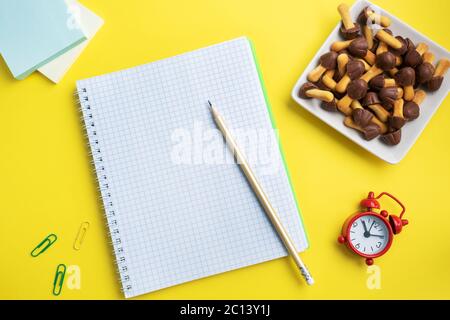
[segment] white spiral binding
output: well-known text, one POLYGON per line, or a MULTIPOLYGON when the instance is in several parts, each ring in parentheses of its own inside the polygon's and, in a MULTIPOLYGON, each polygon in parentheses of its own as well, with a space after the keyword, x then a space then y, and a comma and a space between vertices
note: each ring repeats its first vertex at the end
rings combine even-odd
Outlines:
POLYGON ((111 194, 105 167, 97 134, 89 100, 88 93, 86 88, 82 88, 73 94, 78 96, 77 102, 80 107, 82 123, 85 129, 85 136, 89 146, 89 151, 91 158, 91 162, 96 170, 95 176, 97 180, 97 188, 102 196, 102 208, 105 213, 107 231, 109 235, 110 243, 113 248, 115 254, 113 255, 116 262, 116 272, 119 276, 122 284, 122 292, 127 293, 133 290, 130 276, 129 276, 127 263, 118 224, 115 213, 111 194))

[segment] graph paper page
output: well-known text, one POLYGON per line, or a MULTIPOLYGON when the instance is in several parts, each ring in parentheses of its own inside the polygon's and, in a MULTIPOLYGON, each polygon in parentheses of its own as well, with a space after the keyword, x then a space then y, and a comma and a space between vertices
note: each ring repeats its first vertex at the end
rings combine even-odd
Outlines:
MULTIPOLYGON (((263 136, 268 133, 273 140, 277 133, 273 130, 251 45, 247 38, 240 38, 134 68, 76 82, 83 114, 125 296, 131 297, 189 281, 285 256, 286 251, 239 167, 230 161, 230 153, 212 119, 207 101, 212 100, 232 131, 247 137, 253 137, 255 130, 263 136)), ((307 241, 282 157, 276 144, 276 152, 271 155, 248 159, 258 179, 291 236, 299 252, 307 248, 307 241)), ((251 143, 243 152, 250 158, 251 143)))

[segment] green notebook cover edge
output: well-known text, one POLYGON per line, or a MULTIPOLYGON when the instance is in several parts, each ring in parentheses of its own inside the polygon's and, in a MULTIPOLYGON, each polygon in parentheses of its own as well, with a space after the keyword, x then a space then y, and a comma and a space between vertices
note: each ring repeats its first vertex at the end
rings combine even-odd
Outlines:
POLYGON ((39 63, 33 67, 26 71, 18 75, 13 75, 15 79, 19 80, 23 80, 30 75, 35 71, 41 67, 52 61, 68 51, 72 49, 87 40, 87 38, 84 34, 83 37, 78 40, 74 42, 68 46, 57 52, 45 60, 39 63))
MULTIPOLYGON (((257 71, 264 97, 267 109, 269 114, 273 129, 277 129, 275 120, 274 116, 272 112, 272 108, 270 103, 267 90, 263 79, 262 72, 256 53, 256 50, 253 42, 250 38, 246 37, 251 49, 254 61, 257 71)), ((285 171, 288 177, 289 184, 294 197, 295 202, 299 218, 304 230, 307 243, 305 250, 310 248, 310 243, 307 231, 306 230, 298 200, 297 195, 293 186, 291 176, 287 166, 287 163, 281 141, 278 136, 278 144, 282 159, 285 171)))

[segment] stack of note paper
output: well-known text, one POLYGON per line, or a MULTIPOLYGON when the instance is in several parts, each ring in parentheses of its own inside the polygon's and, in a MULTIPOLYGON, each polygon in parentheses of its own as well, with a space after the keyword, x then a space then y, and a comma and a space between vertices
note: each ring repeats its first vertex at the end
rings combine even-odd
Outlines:
POLYGON ((75 0, 16 0, 12 1, 0 1, 0 52, 14 78, 21 80, 37 70, 54 82, 59 82, 92 38, 103 24, 103 20, 75 0))

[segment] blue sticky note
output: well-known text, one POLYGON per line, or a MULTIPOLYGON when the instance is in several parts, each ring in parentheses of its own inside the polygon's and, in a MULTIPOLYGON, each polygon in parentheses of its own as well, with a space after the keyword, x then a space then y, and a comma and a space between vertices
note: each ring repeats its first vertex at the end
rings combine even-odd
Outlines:
POLYGON ((37 69, 84 41, 86 38, 77 22, 77 13, 63 0, 0 0, 0 52, 14 77, 20 80, 26 77, 37 69))

